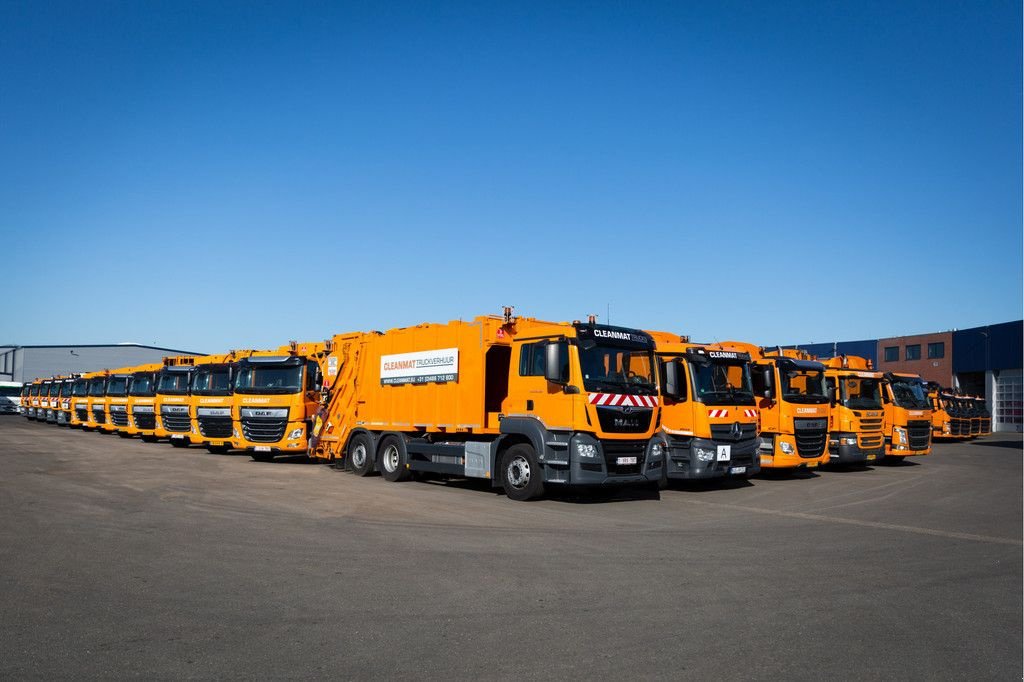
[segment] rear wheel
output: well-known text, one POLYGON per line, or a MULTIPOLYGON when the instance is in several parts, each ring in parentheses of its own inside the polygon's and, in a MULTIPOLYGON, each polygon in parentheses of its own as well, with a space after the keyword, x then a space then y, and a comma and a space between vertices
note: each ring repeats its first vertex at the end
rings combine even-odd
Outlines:
POLYGON ((524 501, 541 497, 544 493, 544 486, 539 465, 533 448, 526 444, 517 444, 509 448, 503 456, 501 467, 502 485, 506 494, 511 500, 524 501))
POLYGON ((380 446, 380 466, 382 475, 388 482, 401 482, 409 479, 411 473, 407 467, 408 457, 396 436, 386 436, 380 446))
POLYGON ((358 476, 365 476, 372 472, 373 468, 373 461, 371 456, 372 448, 372 442, 368 435, 361 433, 354 436, 351 440, 348 449, 347 458, 349 467, 352 472, 358 476))

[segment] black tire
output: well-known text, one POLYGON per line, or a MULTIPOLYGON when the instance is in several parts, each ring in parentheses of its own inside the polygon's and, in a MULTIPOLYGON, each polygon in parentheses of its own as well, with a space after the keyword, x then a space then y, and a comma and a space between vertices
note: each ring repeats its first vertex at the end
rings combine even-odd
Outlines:
POLYGON ((366 433, 359 433, 352 437, 349 443, 346 455, 346 460, 349 470, 356 475, 361 477, 372 473, 374 468, 374 464, 372 455, 373 451, 372 439, 366 433))
POLYGON ((131 434, 126 433, 126 432, 119 431, 117 432, 120 438, 132 438, 131 434))
POLYGON ((271 462, 275 456, 273 452, 267 452, 251 450, 249 453, 252 459, 258 462, 271 462))
POLYGON ((407 466, 408 462, 408 455, 397 436, 387 436, 380 442, 378 458, 381 473, 384 479, 390 482, 401 482, 409 479, 411 473, 407 466))
POLYGON ((191 444, 187 438, 177 439, 172 438, 169 442, 173 447, 180 448, 186 448, 191 444))
POLYGON ((209 445, 205 448, 212 454, 223 454, 228 452, 231 446, 225 445, 209 445))
POLYGON ((502 486, 508 498, 517 501, 525 501, 541 497, 544 493, 544 484, 542 480, 540 467, 536 455, 532 446, 525 444, 517 444, 510 447, 502 456, 500 473, 502 486))
POLYGON ((661 475, 657 483, 657 490, 661 491, 665 490, 669 488, 669 479, 667 473, 667 469, 666 462, 663 461, 661 471, 661 475))

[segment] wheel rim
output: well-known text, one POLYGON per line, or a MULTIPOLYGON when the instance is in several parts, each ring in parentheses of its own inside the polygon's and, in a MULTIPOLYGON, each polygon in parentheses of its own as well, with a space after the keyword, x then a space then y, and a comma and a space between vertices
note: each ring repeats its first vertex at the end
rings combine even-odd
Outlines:
POLYGON ((513 488, 520 489, 524 488, 529 484, 531 473, 530 465, 527 459, 522 456, 516 456, 510 460, 506 467, 506 479, 513 488))
POLYGON ((383 465, 387 472, 392 473, 396 471, 399 465, 399 452, 397 446, 390 444, 385 449, 383 456, 383 465))
POLYGON ((365 445, 359 442, 353 450, 352 457, 352 462, 354 466, 360 468, 365 465, 367 454, 365 445))

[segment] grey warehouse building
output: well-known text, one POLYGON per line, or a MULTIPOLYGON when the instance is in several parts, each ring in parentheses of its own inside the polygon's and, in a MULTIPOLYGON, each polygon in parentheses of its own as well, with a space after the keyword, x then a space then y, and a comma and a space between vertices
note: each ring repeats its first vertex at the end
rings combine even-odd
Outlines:
POLYGON ((37 378, 80 373, 152 363, 160 363, 165 356, 176 355, 206 355, 202 353, 129 343, 113 344, 61 345, 16 345, 0 346, 0 381, 28 382, 37 378))

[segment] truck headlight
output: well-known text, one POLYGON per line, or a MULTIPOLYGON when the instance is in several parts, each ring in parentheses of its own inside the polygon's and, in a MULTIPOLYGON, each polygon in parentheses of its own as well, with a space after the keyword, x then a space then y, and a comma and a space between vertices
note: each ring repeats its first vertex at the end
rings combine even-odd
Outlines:
POLYGON ((297 439, 301 437, 303 433, 303 429, 301 427, 292 430, 288 435, 288 439, 297 439))
POLYGON ((906 444, 907 438, 906 430, 900 427, 894 427, 894 434, 898 443, 901 444, 906 444))
POLYGON ((655 442, 652 446, 650 452, 650 457, 652 461, 661 459, 663 455, 664 451, 663 445, 659 442, 655 442))
POLYGON ((946 433, 950 433, 951 431, 950 423, 949 421, 945 421, 944 423, 943 421, 943 432, 946 433))
POLYGON ((698 446, 693 448, 694 453, 699 461, 704 462, 711 462, 715 457, 716 452, 714 449, 701 447, 698 446))
POLYGON ((790 455, 794 453, 794 449, 792 444, 786 441, 779 441, 779 449, 785 454, 790 455))
POLYGON ((857 445, 857 437, 845 437, 840 439, 843 445, 851 445, 849 446, 857 445))
POLYGON ((596 459, 598 456, 598 449, 595 444, 585 443, 576 441, 575 446, 577 456, 582 459, 596 459))

